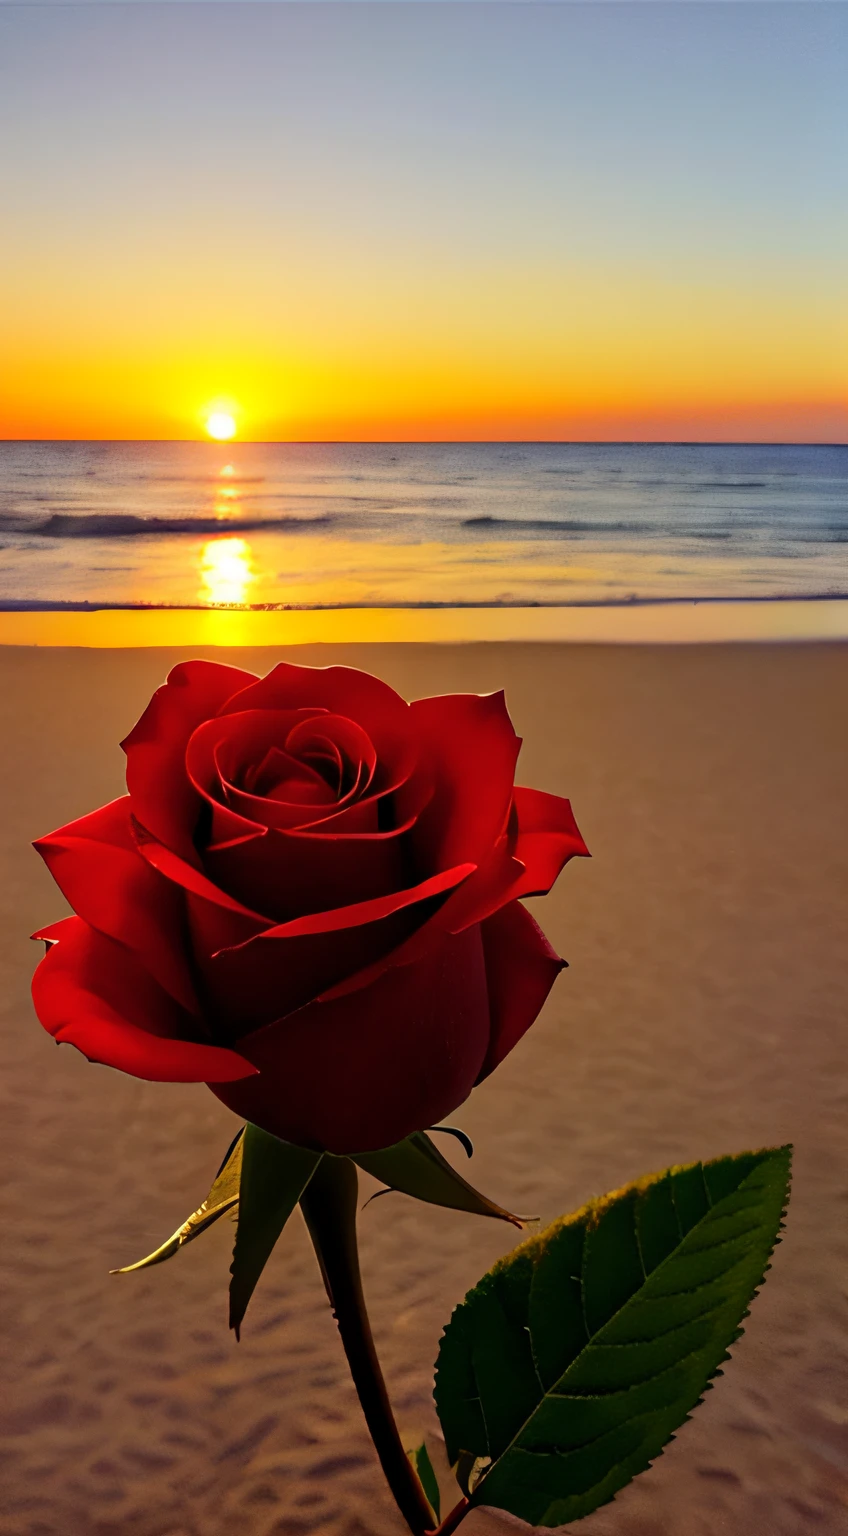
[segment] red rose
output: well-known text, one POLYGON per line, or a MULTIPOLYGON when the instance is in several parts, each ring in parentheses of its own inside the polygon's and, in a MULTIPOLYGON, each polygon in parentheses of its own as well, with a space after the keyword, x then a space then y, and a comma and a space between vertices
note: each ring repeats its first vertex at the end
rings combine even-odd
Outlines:
POLYGON ((197 660, 176 666, 126 740, 128 794, 35 844, 76 914, 36 934, 49 945, 32 983, 36 1012, 54 1038, 75 1044, 88 1058, 155 1081, 204 1081, 238 1115, 289 1141, 339 1153, 383 1148, 444 1118, 503 1059, 533 1022, 563 964, 517 897, 547 892, 570 856, 587 852, 565 799, 513 785, 518 746, 502 694, 444 696, 407 703, 384 683, 357 669, 280 664, 264 678, 221 664, 197 660))

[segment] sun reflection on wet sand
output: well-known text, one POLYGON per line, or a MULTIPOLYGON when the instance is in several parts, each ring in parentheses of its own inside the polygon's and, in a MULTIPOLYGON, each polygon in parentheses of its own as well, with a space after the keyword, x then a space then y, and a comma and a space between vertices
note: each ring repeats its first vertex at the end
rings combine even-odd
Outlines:
POLYGON ((199 597, 202 602, 217 605, 242 605, 246 603, 250 587, 257 579, 250 546, 246 540, 234 536, 210 540, 202 547, 200 565, 202 584, 199 597))
POLYGON ((276 646, 309 643, 365 643, 494 641, 549 641, 617 644, 797 640, 845 640, 848 636, 848 601, 788 601, 780 602, 739 602, 584 608, 445 609, 441 610, 369 609, 273 612, 215 609, 188 611, 0 612, 0 644, 98 647, 195 646, 276 646))

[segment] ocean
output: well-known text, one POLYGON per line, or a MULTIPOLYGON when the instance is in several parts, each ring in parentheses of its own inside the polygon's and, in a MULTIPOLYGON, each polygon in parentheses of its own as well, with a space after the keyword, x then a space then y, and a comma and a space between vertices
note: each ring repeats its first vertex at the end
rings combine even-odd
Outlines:
POLYGON ((848 596, 848 446, 633 444, 284 444, 2 442, 0 446, 0 608, 125 607, 486 607, 600 605, 678 600, 819 598, 848 596))

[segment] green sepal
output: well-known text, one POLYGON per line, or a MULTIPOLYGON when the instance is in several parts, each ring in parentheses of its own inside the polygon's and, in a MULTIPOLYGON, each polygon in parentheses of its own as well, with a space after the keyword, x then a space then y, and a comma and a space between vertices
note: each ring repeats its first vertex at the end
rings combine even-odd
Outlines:
POLYGON ((518 1217, 491 1201, 472 1187, 441 1154, 425 1132, 419 1131, 399 1143, 379 1151, 353 1155, 353 1160, 365 1171, 392 1189, 401 1192, 428 1203, 507 1221, 521 1228, 527 1218, 518 1217))
POLYGON ((244 1134, 236 1235, 231 1270, 229 1324, 238 1337, 247 1306, 266 1263, 285 1225, 324 1154, 282 1141, 248 1122, 244 1134))
POLYGON ((435 1522, 439 1523, 441 1512, 440 1493, 438 1483, 426 1445, 422 1442, 419 1446, 412 1450, 407 1450, 407 1455, 417 1474, 424 1492, 433 1512, 435 1522))
POLYGON ((159 1264, 172 1257, 182 1247, 193 1240, 238 1204, 244 1133, 242 1129, 229 1148, 207 1197, 167 1241, 146 1257, 130 1265, 109 1271, 112 1274, 127 1274, 159 1264))
POLYGON ((781 1147, 672 1169, 624 1188, 557 1222, 499 1261, 456 1309, 441 1341, 435 1387, 436 1405, 451 1463, 464 1470, 471 1504, 500 1508, 538 1527, 560 1526, 582 1518, 609 1500, 660 1453, 699 1402, 726 1358, 768 1267, 788 1197, 791 1148, 781 1147), (488 1456, 492 1465, 470 1486, 466 1473, 488 1456))

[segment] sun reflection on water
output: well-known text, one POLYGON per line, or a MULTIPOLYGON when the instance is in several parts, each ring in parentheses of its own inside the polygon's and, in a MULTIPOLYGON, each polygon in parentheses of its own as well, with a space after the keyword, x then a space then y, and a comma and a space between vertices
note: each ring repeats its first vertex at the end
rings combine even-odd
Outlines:
POLYGON ((211 540, 204 545, 201 551, 200 567, 202 586, 199 596, 201 601, 215 605, 241 605, 246 602, 250 587, 257 579, 251 548, 247 541, 238 537, 226 537, 211 540))
POLYGON ((239 491, 236 485, 227 483, 234 474, 234 465, 226 464, 221 469, 219 473, 225 484, 217 483, 214 492, 215 499, 214 506, 214 514, 217 519, 223 521, 231 517, 233 513, 237 509, 236 505, 239 499, 239 491))

